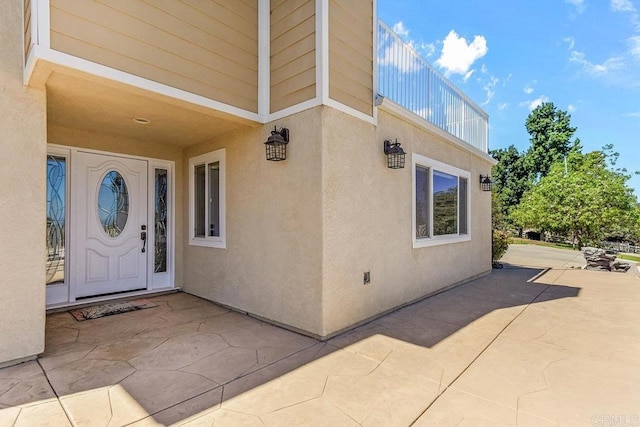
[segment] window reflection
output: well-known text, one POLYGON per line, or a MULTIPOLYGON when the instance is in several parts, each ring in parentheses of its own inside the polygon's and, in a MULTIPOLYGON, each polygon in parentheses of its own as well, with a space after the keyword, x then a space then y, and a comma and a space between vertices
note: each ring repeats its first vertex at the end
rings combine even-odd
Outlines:
POLYGON ((454 234, 457 234, 458 220, 457 198, 458 192, 458 177, 440 171, 434 170, 433 175, 433 232, 434 236, 454 234))

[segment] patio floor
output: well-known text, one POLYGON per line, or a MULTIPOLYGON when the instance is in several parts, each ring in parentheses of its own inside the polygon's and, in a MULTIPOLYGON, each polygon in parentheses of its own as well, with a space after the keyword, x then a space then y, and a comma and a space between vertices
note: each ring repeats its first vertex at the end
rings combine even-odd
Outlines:
POLYGON ((184 293, 167 294, 152 299, 159 307, 81 322, 66 312, 47 315, 46 350, 39 360, 0 370, 0 425, 156 425, 161 424, 255 426, 326 425, 602 425, 618 416, 630 423, 640 417, 640 279, 634 274, 518 267, 495 271, 487 276, 402 309, 328 341, 322 342, 279 328, 184 293))

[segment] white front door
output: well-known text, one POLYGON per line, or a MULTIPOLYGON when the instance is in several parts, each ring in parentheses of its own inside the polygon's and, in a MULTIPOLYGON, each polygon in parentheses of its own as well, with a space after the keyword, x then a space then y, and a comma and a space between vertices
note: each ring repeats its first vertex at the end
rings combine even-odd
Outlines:
POLYGON ((147 271, 148 249, 146 238, 149 232, 147 224, 147 210, 148 202, 147 193, 148 161, 77 151, 72 170, 72 223, 71 235, 73 254, 70 260, 76 298, 103 295, 112 293, 147 289, 147 271))

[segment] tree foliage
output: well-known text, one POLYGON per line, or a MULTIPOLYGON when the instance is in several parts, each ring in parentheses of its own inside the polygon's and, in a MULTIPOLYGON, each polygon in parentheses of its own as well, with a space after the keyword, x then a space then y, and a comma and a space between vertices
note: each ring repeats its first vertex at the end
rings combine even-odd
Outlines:
POLYGON ((547 102, 535 108, 526 119, 525 127, 530 135, 530 148, 522 153, 513 145, 505 149, 493 150, 489 152, 498 162, 493 169, 494 191, 498 194, 498 198, 502 208, 502 216, 507 224, 513 225, 511 218, 511 211, 519 204, 524 193, 534 185, 541 178, 547 175, 551 164, 564 158, 572 151, 580 151, 580 143, 578 139, 571 140, 577 128, 570 126, 571 115, 555 107, 553 103, 547 102))
POLYGON ((493 182, 493 191, 496 196, 496 201, 493 203, 498 205, 502 220, 508 220, 511 210, 518 205, 522 196, 526 190, 530 188, 532 179, 532 175, 526 167, 524 155, 520 153, 514 145, 512 145, 505 149, 491 150, 490 155, 499 162, 493 168, 492 174, 493 182))
POLYGON ((525 126, 530 136, 530 147, 521 153, 513 144, 505 149, 493 150, 489 152, 497 161, 492 173, 494 183, 493 210, 493 229, 524 228, 533 228, 541 232, 547 231, 571 237, 579 244, 586 242, 595 243, 602 238, 624 241, 640 241, 640 210, 633 192, 626 184, 630 176, 625 169, 615 168, 619 156, 611 144, 605 145, 601 151, 583 154, 579 139, 573 137, 577 129, 571 126, 571 115, 555 107, 554 103, 546 102, 535 108, 526 119, 525 126))
POLYGON ((548 174, 524 194, 520 204, 512 212, 512 219, 521 227, 529 227, 564 235, 571 235, 576 243, 580 246, 584 243, 596 243, 604 236, 622 227, 631 228, 638 225, 638 212, 636 199, 631 189, 626 186, 628 175, 609 169, 606 154, 600 151, 583 154, 578 151, 572 151, 567 157, 567 173, 563 161, 557 161, 551 165, 548 174))
POLYGON ((547 101, 535 108, 529 115, 526 120, 525 126, 530 136, 530 147, 525 156, 526 169, 534 174, 534 178, 540 178, 547 175, 552 164, 564 158, 572 150, 576 151, 580 149, 579 140, 570 141, 577 129, 570 125, 571 116, 566 112, 555 107, 553 103, 547 101))

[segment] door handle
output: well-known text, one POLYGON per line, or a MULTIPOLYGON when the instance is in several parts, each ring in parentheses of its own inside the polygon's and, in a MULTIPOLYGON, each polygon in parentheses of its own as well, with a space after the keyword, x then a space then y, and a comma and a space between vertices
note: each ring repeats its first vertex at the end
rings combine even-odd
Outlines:
POLYGON ((140 237, 143 242, 143 247, 141 251, 143 253, 147 252, 146 251, 147 233, 146 231, 142 231, 140 235, 140 237))

